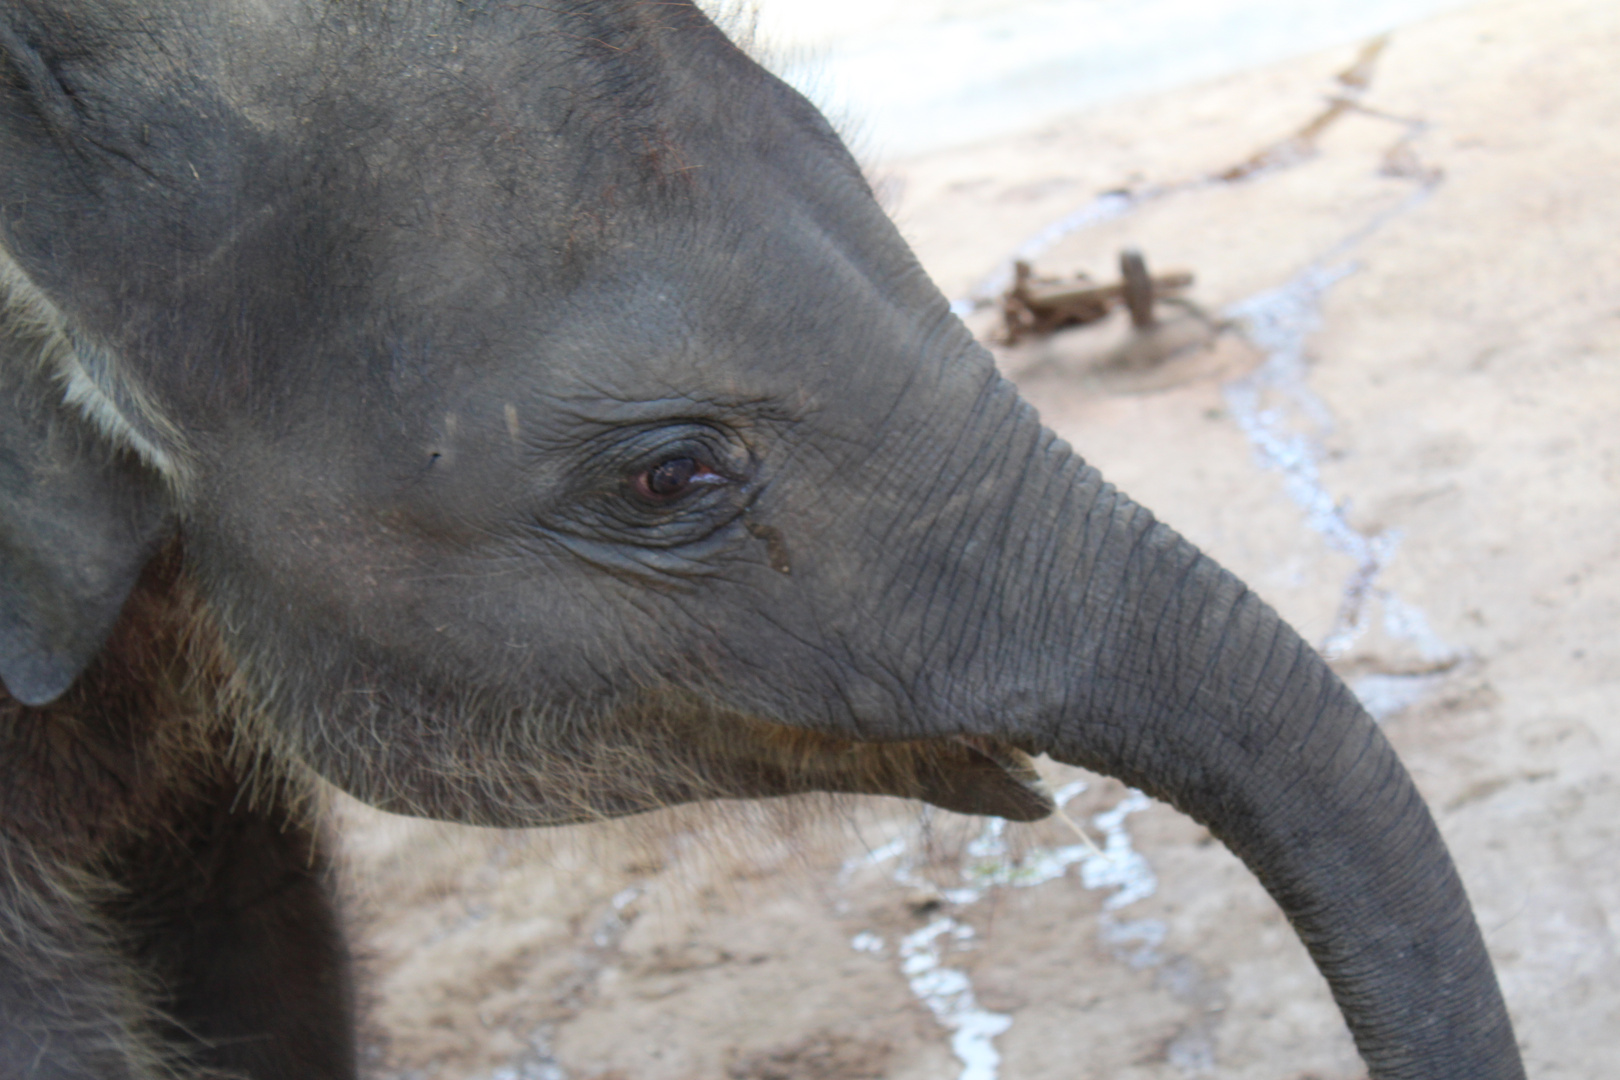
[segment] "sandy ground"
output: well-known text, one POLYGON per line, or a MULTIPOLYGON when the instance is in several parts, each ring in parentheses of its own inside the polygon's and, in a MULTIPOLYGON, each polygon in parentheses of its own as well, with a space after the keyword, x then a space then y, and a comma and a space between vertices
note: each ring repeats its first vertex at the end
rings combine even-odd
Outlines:
MULTIPOLYGON (((1120 485, 1246 579, 1327 652, 1382 720, 1434 808, 1473 898, 1534 1078, 1609 1076, 1620 1032, 1620 529, 1620 76, 1620 4, 1542 0, 1484 5, 1397 32, 1362 92, 1335 79, 1358 55, 1353 47, 1071 117, 1038 133, 887 164, 877 182, 919 254, 949 294, 968 300, 1021 244, 1043 271, 1109 276, 1121 246, 1198 274, 1193 299, 1224 328, 1209 349, 1123 370, 1099 360, 1126 335, 1113 324, 998 353, 1048 422, 1120 485), (1288 140, 1322 111, 1325 93, 1356 100, 1314 140, 1288 140), (1219 179, 1269 147, 1268 167, 1219 179)), ((1272 903, 1230 854, 1170 808, 1133 799, 1116 782, 1053 768, 1072 809, 1108 847, 1095 857, 1055 824, 998 827, 890 801, 789 803, 679 812, 631 825, 516 835, 426 825, 341 806, 371 996, 370 1064, 375 1077, 516 1080, 892 1080, 1203 1077, 1345 1080, 1365 1075, 1323 985, 1272 903)), ((969 323, 990 333, 994 312, 977 311, 969 323)))

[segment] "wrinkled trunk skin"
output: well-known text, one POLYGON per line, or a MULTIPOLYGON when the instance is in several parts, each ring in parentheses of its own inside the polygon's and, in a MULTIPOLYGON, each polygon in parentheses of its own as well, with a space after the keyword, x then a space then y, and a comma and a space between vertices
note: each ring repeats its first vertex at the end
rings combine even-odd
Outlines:
POLYGON ((1118 777, 1203 822, 1248 865, 1285 912, 1328 981, 1375 1079, 1490 1080, 1524 1076, 1500 991, 1465 894, 1435 822, 1386 738, 1320 656, 1244 584, 1109 485, 1061 443, 1043 432, 1021 478, 1006 483, 1016 493, 987 515, 1030 524, 1017 551, 1005 552, 999 595, 1041 597, 1014 633, 1025 638, 994 653, 1035 658, 1008 671, 991 695, 1029 717, 1028 745, 1059 760, 1118 777))

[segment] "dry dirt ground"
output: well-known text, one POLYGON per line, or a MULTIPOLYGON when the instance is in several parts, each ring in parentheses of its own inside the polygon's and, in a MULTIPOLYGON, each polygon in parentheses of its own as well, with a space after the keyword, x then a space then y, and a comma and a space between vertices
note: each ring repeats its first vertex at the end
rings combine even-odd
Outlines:
MULTIPOLYGON (((1437 813, 1477 908, 1534 1078, 1613 1076, 1620 1023, 1620 419, 1620 4, 1543 0, 1485 5, 1398 31, 1361 88, 1338 77, 1359 54, 1350 48, 1076 116, 1043 132, 885 165, 877 180, 907 235, 948 294, 968 300, 1022 243, 1043 271, 1109 276, 1121 246, 1198 274, 1193 298, 1222 329, 1211 347, 1143 368, 1098 360, 1125 335, 1113 324, 998 353, 1048 422, 1121 486, 1245 578, 1326 651, 1381 718, 1437 813), (1294 138, 1324 109, 1324 94, 1353 101, 1314 138, 1294 138)), ((1092 776, 1068 805, 1109 848, 1096 857, 1055 824, 996 827, 888 801, 737 806, 601 828, 507 835, 423 824, 340 806, 371 994, 370 1067, 377 1078, 892 1080, 1201 1077, 1344 1080, 1365 1075, 1323 985, 1273 905, 1231 855, 1179 814, 1092 776)), ((968 318, 988 333, 993 311, 968 318)))

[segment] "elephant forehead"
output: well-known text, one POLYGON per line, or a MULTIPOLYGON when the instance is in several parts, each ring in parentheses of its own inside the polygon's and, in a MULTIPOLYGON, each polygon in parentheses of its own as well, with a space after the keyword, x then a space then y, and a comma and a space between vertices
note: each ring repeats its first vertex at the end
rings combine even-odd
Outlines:
MULTIPOLYGON (((351 411, 353 423, 299 422, 309 439, 355 442, 361 455, 387 444, 396 453, 505 453, 499 446, 527 447, 540 456, 574 451, 605 428, 689 419, 717 422, 747 435, 770 430, 821 442, 824 455, 869 451, 888 424, 926 425, 935 417, 905 415, 989 375, 982 355, 930 348, 938 331, 929 317, 903 311, 865 288, 863 276, 819 235, 782 236, 778 251, 795 259, 756 260, 757 273, 727 279, 701 264, 703 236, 686 229, 667 248, 685 247, 684 267, 646 245, 617 258, 562 295, 539 298, 533 304, 486 295, 417 320, 411 313, 377 326, 358 346, 372 368, 355 389, 343 387, 342 356, 295 390, 308 402, 302 417, 351 411), (351 394, 343 405, 332 402, 334 391, 351 394)), ((750 257, 748 252, 719 252, 712 261, 720 268, 750 257)))
MULTIPOLYGON (((547 12, 534 5, 304 8, 163 1, 140 12, 144 35, 186 62, 186 80, 154 79, 147 53, 120 46, 74 54, 65 70, 89 119, 75 137, 116 147, 138 167, 127 175, 93 155, 35 155, 0 179, 0 198, 21 205, 29 188, 61 192, 50 204, 8 224, 20 262, 73 318, 127 360, 182 425, 266 404, 357 371, 397 378, 493 356, 525 357, 554 302, 577 291, 599 259, 634 250, 634 260, 671 262, 682 277, 707 280, 710 303, 741 279, 769 277, 773 264, 739 254, 735 237, 756 235, 784 217, 772 178, 814 176, 846 193, 860 184, 853 168, 808 107, 726 50, 698 16, 651 4, 601 12, 547 12), (695 82, 682 70, 696 56, 715 62, 714 79, 695 82), (662 33, 665 18, 683 21, 681 34, 662 33), (669 225, 690 224, 677 249, 669 225)), ((658 317, 643 295, 617 312, 596 302, 594 333, 658 317)), ((774 244, 802 231, 789 221, 774 244)), ((783 248, 782 266, 802 262, 783 248)))

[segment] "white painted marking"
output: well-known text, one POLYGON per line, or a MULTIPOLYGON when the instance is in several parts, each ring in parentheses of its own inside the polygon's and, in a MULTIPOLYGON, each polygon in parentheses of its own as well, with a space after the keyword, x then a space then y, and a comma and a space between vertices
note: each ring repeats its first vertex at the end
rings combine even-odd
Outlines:
MULTIPOLYGON (((1222 390, 1230 413, 1250 442, 1262 467, 1283 474, 1285 494, 1305 511, 1307 526, 1322 536, 1330 547, 1351 557, 1357 564, 1344 585, 1334 625, 1319 647, 1328 659, 1345 655, 1371 626, 1371 599, 1383 605, 1385 630, 1393 638, 1409 641, 1431 662, 1450 662, 1458 658, 1458 652, 1434 633, 1422 611, 1376 583, 1398 550, 1401 537, 1398 529, 1369 534, 1356 529, 1347 519, 1344 500, 1336 498, 1322 482, 1320 437, 1332 431, 1332 412, 1308 384, 1306 343, 1321 327, 1320 305, 1327 291, 1357 269, 1350 261, 1330 266, 1320 262, 1308 266, 1282 286, 1256 294, 1227 307, 1222 314, 1236 323, 1245 337, 1265 354, 1266 360, 1253 372, 1227 383, 1222 390)), ((1336 252, 1356 242, 1389 216, 1384 214, 1339 245, 1336 252)))
MULTIPOLYGON (((1033 887, 1065 876, 1070 867, 1081 866, 1081 884, 1088 889, 1112 888, 1100 926, 1107 944, 1147 942, 1124 959, 1140 967, 1160 962, 1156 949, 1166 933, 1162 923, 1150 920, 1120 925, 1107 913, 1153 894, 1157 880, 1146 860, 1133 849, 1126 826, 1128 816, 1152 805, 1150 799, 1133 789, 1114 808, 1092 818, 1107 839, 1101 853, 1085 844, 1031 850, 1019 861, 1010 860, 1005 839, 1006 820, 987 818, 979 835, 967 844, 959 871, 965 886, 941 892, 942 901, 960 909, 977 903, 996 887, 1033 887)), ((953 915, 944 915, 902 939, 898 950, 900 969, 912 992, 951 1034, 952 1051, 963 1067, 957 1080, 997 1080, 1001 1059, 993 1040, 1011 1027, 1012 1017, 980 1008, 966 973, 945 963, 948 952, 974 948, 976 930, 953 915)), ((909 839, 905 835, 845 864, 839 879, 844 882, 855 868, 901 859, 891 876, 896 883, 912 888, 932 886, 914 872, 909 839)), ((870 931, 855 935, 850 944, 858 951, 878 953, 883 940, 870 931)), ((1086 781, 1074 781, 1059 788, 1053 795, 1060 808, 1086 789, 1086 781)))
POLYGON ((1011 1026, 1012 1017, 979 1008, 966 973, 942 965, 945 948, 950 941, 962 939, 961 929, 972 930, 945 916, 905 937, 900 944, 901 969, 914 995, 928 1007, 942 1026, 951 1031, 952 1051, 963 1066, 958 1080, 996 1080, 1001 1058, 992 1041, 1011 1026))

